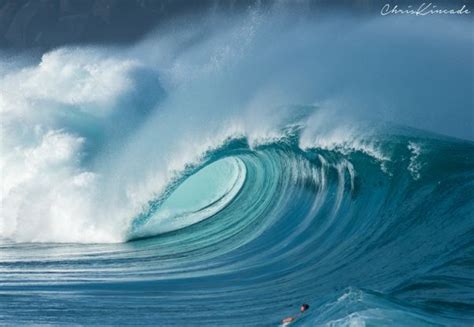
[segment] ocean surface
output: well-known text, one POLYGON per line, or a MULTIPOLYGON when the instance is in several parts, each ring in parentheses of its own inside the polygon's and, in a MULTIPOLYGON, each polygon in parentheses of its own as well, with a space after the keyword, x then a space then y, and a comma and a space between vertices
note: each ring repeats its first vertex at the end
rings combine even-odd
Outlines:
POLYGON ((302 302, 311 306, 294 326, 472 326, 474 322, 474 163, 472 77, 472 21, 455 20, 377 19, 334 18, 321 21, 293 16, 277 8, 270 12, 249 11, 244 15, 225 19, 217 14, 203 21, 172 25, 166 33, 152 35, 130 47, 62 47, 38 56, 2 54, 0 58, 1 159, 0 276, 0 326, 139 326, 279 326, 281 319, 297 313, 302 302), (417 38, 434 29, 446 38, 417 38), (399 39, 400 30, 412 32, 399 39))

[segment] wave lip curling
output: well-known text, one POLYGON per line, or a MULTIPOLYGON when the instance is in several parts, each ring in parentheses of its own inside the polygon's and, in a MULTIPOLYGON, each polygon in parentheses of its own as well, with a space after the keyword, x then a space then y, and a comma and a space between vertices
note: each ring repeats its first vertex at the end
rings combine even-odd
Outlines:
POLYGON ((133 221, 129 239, 134 239, 161 234, 184 228, 197 223, 214 215, 225 207, 238 193, 244 184, 246 175, 246 169, 244 163, 238 158, 229 157, 217 161, 206 166, 187 178, 166 198, 161 203, 157 208, 151 208, 133 221))

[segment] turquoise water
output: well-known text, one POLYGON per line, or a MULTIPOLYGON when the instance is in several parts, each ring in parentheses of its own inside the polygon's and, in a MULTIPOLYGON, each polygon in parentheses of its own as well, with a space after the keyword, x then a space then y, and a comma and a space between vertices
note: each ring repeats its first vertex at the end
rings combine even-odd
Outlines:
POLYGON ((226 206, 237 194, 240 190, 245 180, 245 166, 239 159, 233 158, 224 158, 206 166, 190 176, 177 186, 168 196, 153 202, 150 209, 139 217, 134 220, 133 226, 129 236, 130 239, 135 239, 140 237, 153 236, 180 229, 199 222, 214 215, 226 206))
POLYGON ((0 54, 1 170, 0 250, 0 326, 279 326, 281 319, 296 313, 303 302, 311 307, 293 326, 472 326, 474 322, 474 156, 472 102, 472 21, 455 18, 308 16, 303 12, 290 13, 282 3, 267 11, 250 9, 242 15, 228 16, 215 12, 208 16, 176 23, 128 47, 79 47, 57 48, 38 57, 0 54))
POLYGON ((209 155, 210 163, 182 181, 156 211, 134 230, 149 228, 159 234, 152 219, 163 219, 166 226, 181 219, 176 230, 151 238, 118 244, 98 244, 4 243, 1 247, 2 321, 7 324, 71 324, 104 325, 125 324, 195 325, 277 325, 280 318, 295 312, 300 301, 310 303, 313 309, 299 322, 304 325, 341 325, 363 323, 370 325, 469 325, 472 321, 472 289, 468 282, 472 277, 472 220, 474 181, 474 147, 472 143, 426 137, 419 138, 392 136, 384 146, 391 147, 397 159, 389 162, 383 172, 380 162, 365 154, 356 152, 345 155, 333 151, 310 149, 304 152, 293 147, 292 140, 249 149, 242 138, 209 155), (424 150, 415 158, 409 146, 421 143, 424 150), (204 210, 211 213, 206 219, 192 217, 204 210), (168 215, 176 209, 186 211, 177 217, 168 215), (416 172, 410 169, 415 163, 421 168, 416 172))

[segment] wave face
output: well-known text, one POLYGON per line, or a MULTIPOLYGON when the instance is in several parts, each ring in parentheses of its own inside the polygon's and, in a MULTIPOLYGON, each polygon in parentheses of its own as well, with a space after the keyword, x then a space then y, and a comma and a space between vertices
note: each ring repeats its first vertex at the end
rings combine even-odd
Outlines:
POLYGON ((457 63, 468 63, 468 69, 455 65, 430 71, 429 65, 449 62, 450 53, 432 51, 427 64, 423 51, 438 49, 437 39, 420 46, 414 41, 426 31, 420 20, 408 21, 374 19, 360 25, 360 21, 331 19, 316 23, 303 15, 297 20, 278 5, 267 12, 251 9, 245 15, 224 19, 216 12, 203 22, 173 25, 170 32, 152 36, 130 48, 61 48, 45 54, 40 59, 3 57, 0 68, 2 203, 0 226, 0 323, 8 325, 188 325, 245 326, 278 325, 281 319, 294 313, 300 303, 309 303, 312 309, 296 324, 314 326, 404 325, 409 326, 470 325, 474 322, 474 222, 474 144, 471 136, 472 98, 458 97, 459 112, 446 107, 445 92, 435 92, 429 100, 423 95, 430 90, 451 90, 453 98, 467 90, 474 76, 468 49, 473 44, 467 21, 427 20, 422 23, 434 28, 441 22, 452 27, 441 31, 451 49, 456 49, 457 63), (381 61, 380 55, 359 46, 375 42, 373 49, 392 55, 394 49, 410 50, 412 63, 424 72, 419 76, 398 71, 407 61, 396 54, 381 61), (375 75, 389 72, 395 82, 374 83, 375 75), (395 37, 401 26, 414 32, 402 40, 395 37), (352 53, 354 62, 343 61, 341 52, 352 53), (413 96, 406 83, 419 91, 413 96), (410 128, 419 122, 424 130, 410 128), (420 119, 429 112, 433 119, 420 119), (435 132, 466 139, 441 136, 435 132), (393 116, 393 106, 401 108, 393 116), (330 30, 339 38, 327 36, 330 30))

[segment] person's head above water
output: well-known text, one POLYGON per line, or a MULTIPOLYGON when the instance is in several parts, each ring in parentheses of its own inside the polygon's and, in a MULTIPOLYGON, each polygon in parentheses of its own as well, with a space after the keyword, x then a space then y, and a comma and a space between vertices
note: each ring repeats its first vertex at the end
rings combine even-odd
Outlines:
POLYGON ((305 312, 309 307, 309 305, 307 304, 302 304, 300 308, 301 313, 302 312, 305 312))
POLYGON ((307 304, 302 304, 300 308, 300 313, 293 317, 288 317, 284 319, 281 321, 285 326, 293 322, 301 316, 309 307, 309 305, 307 304))

